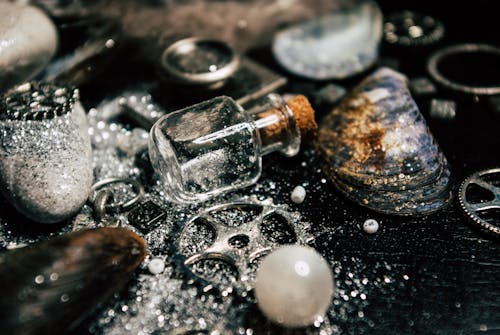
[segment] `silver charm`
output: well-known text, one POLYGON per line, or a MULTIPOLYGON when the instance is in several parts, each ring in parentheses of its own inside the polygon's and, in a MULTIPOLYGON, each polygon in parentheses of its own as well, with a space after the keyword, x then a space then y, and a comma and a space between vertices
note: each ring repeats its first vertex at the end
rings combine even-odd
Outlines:
POLYGON ((432 99, 430 109, 429 115, 430 113, 431 118, 445 120, 451 120, 455 119, 457 107, 456 102, 452 100, 440 99, 432 99))
POLYGON ((496 69, 500 66, 500 48, 485 44, 460 44, 447 47, 436 52, 430 57, 427 66, 427 70, 432 79, 444 87, 453 91, 475 95, 495 95, 500 94, 500 83, 498 78, 496 69), (461 73, 464 68, 469 69, 474 69, 474 77, 462 81, 457 78, 457 73, 461 73), (470 84, 470 80, 481 80, 485 84, 470 84), (447 72, 442 71, 447 68, 447 72), (452 64, 446 64, 447 62, 452 64))
MULTIPOLYGON (((130 209, 144 197, 144 188, 142 184, 133 179, 111 178, 106 178, 94 184, 91 189, 91 193, 89 200, 92 204, 94 208, 94 215, 97 221, 110 223, 112 220, 110 217, 111 214, 121 213, 130 209), (111 189, 106 186, 117 183, 121 183, 130 184, 133 188, 134 193, 135 191, 135 196, 125 201, 114 202, 115 198, 111 189)), ((111 225, 119 225, 120 221, 116 220, 118 223, 111 223, 111 225)))
POLYGON ((426 77, 418 77, 410 80, 409 84, 410 88, 411 91, 414 96, 426 96, 436 94, 437 90, 435 86, 432 82, 431 80, 426 77))
POLYGON ((32 82, 21 85, 10 91, 0 99, 0 184, 3 195, 17 210, 32 220, 43 223, 52 223, 62 221, 77 213, 88 197, 93 178, 92 167, 92 154, 86 116, 82 106, 78 101, 78 90, 67 86, 59 86, 49 83, 32 82))
POLYGON ((210 88, 219 88, 231 76, 235 73, 239 66, 239 57, 233 49, 229 45, 222 41, 199 38, 186 38, 178 41, 166 49, 161 58, 161 65, 172 80, 183 84, 194 85, 201 85, 210 88))
POLYGON ((237 290, 246 291, 250 289, 252 285, 255 266, 261 258, 282 244, 296 243, 303 245, 310 243, 311 239, 304 224, 300 222, 300 216, 296 213, 291 213, 278 206, 248 201, 250 202, 232 202, 215 206, 204 210, 186 223, 177 242, 177 251, 180 255, 182 265, 187 266, 195 276, 209 283, 203 290, 210 290, 213 286, 220 287, 222 283, 218 283, 205 274, 194 269, 198 262, 210 260, 224 263, 237 270, 237 278, 229 286, 230 293, 233 287, 237 290), (199 238, 202 234, 206 238, 199 238))
POLYGON ((494 168, 477 172, 466 179, 462 184, 459 191, 459 202, 461 208, 474 224, 486 232, 499 236, 500 234, 500 219, 497 210, 500 210, 500 168, 494 168), (472 189, 476 186, 476 190, 472 189))

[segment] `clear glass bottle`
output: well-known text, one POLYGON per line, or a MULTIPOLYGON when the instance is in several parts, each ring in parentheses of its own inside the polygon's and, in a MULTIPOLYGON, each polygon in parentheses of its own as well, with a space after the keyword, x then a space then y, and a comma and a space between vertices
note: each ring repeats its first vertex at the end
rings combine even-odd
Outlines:
POLYGON ((158 120, 151 129, 149 147, 150 158, 154 169, 159 174, 167 194, 172 201, 180 203, 200 202, 222 193, 251 185, 260 178, 262 162, 261 156, 278 150, 286 156, 293 156, 299 151, 302 133, 315 129, 314 112, 305 96, 296 96, 286 103, 280 95, 271 94, 246 111, 230 97, 222 96, 194 105, 167 115, 158 120))

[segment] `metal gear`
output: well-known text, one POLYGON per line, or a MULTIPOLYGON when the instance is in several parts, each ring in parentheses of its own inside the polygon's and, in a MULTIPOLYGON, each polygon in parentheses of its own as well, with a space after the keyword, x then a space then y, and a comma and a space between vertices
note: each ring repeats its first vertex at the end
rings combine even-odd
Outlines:
POLYGON ((442 22, 428 15, 425 15, 417 12, 405 10, 405 11, 390 14, 384 25, 384 38, 387 43, 394 44, 405 47, 425 46, 435 44, 443 39, 445 32, 445 28, 442 22))
POLYGON ((200 329, 195 326, 187 327, 179 327, 171 330, 167 332, 167 335, 230 335, 233 333, 228 329, 226 329, 225 325, 221 322, 212 327, 208 327, 208 329, 200 329))
POLYGON ((304 245, 311 242, 312 238, 308 232, 307 224, 300 222, 300 214, 287 211, 284 207, 256 201, 247 200, 226 203, 203 209, 186 223, 174 244, 173 259, 175 264, 180 267, 187 277, 188 284, 198 283, 204 293, 216 289, 224 296, 236 292, 244 296, 252 289, 255 272, 261 258, 276 248, 283 244, 295 243, 304 245))
POLYGON ((460 188, 459 193, 459 203, 461 208, 464 212, 471 220, 475 224, 484 231, 496 236, 500 236, 500 220, 499 213, 494 210, 500 210, 500 168, 494 168, 477 172, 465 179, 460 188), (477 190, 471 188, 475 186, 477 190))

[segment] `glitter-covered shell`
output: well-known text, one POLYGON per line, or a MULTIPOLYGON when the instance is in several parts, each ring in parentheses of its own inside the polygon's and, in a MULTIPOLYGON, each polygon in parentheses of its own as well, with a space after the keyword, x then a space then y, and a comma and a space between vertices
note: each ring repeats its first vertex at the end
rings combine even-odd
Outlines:
POLYGON ((384 67, 368 77, 335 109, 325 118, 320 128, 317 145, 325 160, 324 169, 336 187, 349 198, 364 206, 383 213, 402 215, 419 215, 431 213, 446 205, 451 196, 449 181, 450 173, 447 162, 429 130, 423 117, 408 90, 406 77, 399 73, 384 67))
POLYGON ((2 293, 0 297, 0 334, 75 334, 75 328, 105 302, 124 287, 146 255, 146 245, 143 239, 134 233, 124 228, 105 228, 80 230, 26 247, 8 252, 0 256, 0 281, 2 285, 2 293))
POLYGON ((77 212, 87 199, 93 179, 91 146, 85 112, 78 100, 78 91, 69 87, 56 86, 52 84, 33 82, 19 86, 0 98, 0 186, 3 196, 20 212, 32 220, 43 223, 50 223, 63 221, 77 212))

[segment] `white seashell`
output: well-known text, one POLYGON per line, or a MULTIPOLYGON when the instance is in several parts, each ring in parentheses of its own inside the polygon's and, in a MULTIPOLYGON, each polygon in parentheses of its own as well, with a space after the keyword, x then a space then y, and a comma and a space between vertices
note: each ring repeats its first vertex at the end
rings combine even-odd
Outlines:
POLYGON ((372 1, 361 1, 339 9, 326 15, 286 29, 276 34, 273 43, 272 49, 275 57, 280 64, 291 73, 316 80, 331 79, 342 79, 356 74, 365 70, 376 62, 378 55, 378 49, 382 34, 382 14, 376 3, 372 1))

